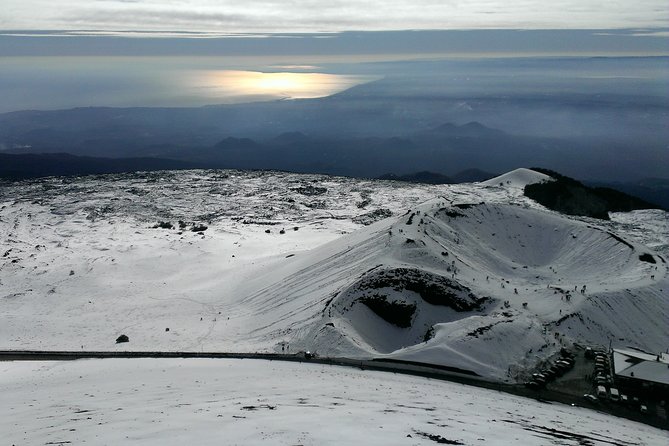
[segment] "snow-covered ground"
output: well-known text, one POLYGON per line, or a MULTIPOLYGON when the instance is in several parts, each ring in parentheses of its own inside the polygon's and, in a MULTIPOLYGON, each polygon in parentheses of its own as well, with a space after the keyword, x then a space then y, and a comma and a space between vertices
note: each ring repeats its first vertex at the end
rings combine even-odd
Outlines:
MULTIPOLYGON (((123 348, 183 350, 218 349, 239 350, 236 324, 244 328, 248 321, 236 319, 231 305, 242 297, 235 290, 266 265, 270 270, 287 262, 286 256, 308 250, 364 226, 356 221, 372 221, 374 216, 365 215, 379 209, 401 214, 417 203, 435 197, 443 188, 322 176, 279 173, 220 171, 185 171, 46 179, 0 187, 0 303, 0 348, 87 349, 115 349, 113 341, 120 332, 126 332, 133 340, 123 348), (208 225, 204 235, 178 229, 178 220, 208 225), (228 327, 226 339, 213 340, 209 334, 217 325, 228 327), (170 221, 177 227, 173 230, 152 228, 158 221, 170 221), (327 188, 325 193, 316 195, 323 190, 297 189, 310 186, 327 188)), ((263 346, 243 345, 254 350, 263 346)))
POLYGON ((485 183, 435 186, 270 172, 192 171, 45 179, 2 186, 0 190, 0 238, 4 239, 0 260, 0 349, 278 351, 286 341, 292 350, 316 350, 319 354, 358 357, 384 356, 461 367, 492 379, 519 380, 534 364, 574 342, 637 347, 656 352, 667 347, 669 314, 667 264, 669 229, 664 211, 641 211, 613 215, 611 222, 563 216, 543 208, 521 194, 524 183, 546 180, 544 175, 521 168, 485 183), (378 299, 415 308, 408 327, 398 327, 376 315, 363 300, 378 299), (446 302, 429 302, 430 285, 444 294, 454 290, 456 297, 446 302), (114 344, 119 334, 129 335, 130 343, 114 344), (172 222, 173 229, 153 228, 159 222, 172 222), (200 223, 209 227, 202 234, 190 230, 200 223), (646 253, 655 263, 639 260, 646 253))
POLYGON ((191 359, 105 359, 62 362, 0 362, 0 429, 3 445, 78 444, 208 445, 289 444, 313 445, 342 444, 389 445, 453 444, 476 445, 584 445, 597 446, 666 445, 666 431, 585 409, 558 404, 548 404, 483 389, 430 379, 332 366, 251 360, 191 359))

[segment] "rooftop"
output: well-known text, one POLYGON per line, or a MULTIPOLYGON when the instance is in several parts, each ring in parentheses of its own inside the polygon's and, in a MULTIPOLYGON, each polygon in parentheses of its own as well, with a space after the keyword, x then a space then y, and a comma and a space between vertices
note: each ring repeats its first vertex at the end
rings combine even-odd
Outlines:
POLYGON ((669 385, 669 355, 665 353, 661 353, 656 355, 629 349, 614 349, 613 353, 614 369, 616 376, 631 378, 652 382, 660 384, 669 385))

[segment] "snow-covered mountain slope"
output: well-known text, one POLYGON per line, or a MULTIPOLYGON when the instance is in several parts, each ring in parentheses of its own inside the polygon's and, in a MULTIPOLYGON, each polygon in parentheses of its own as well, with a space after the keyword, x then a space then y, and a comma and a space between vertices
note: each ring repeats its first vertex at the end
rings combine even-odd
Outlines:
POLYGON ((523 188, 527 185, 548 181, 553 181, 552 177, 542 173, 526 168, 520 168, 482 182, 481 184, 488 186, 496 186, 516 188, 523 188))
POLYGON ((521 195, 523 183, 546 180, 537 172, 519 169, 489 183, 433 186, 278 173, 196 172, 90 177, 73 180, 49 179, 4 187, 0 212, 2 236, 8 241, 0 272, 3 293, 0 303, 0 348, 274 351, 316 350, 319 354, 358 357, 379 356, 440 364, 469 370, 492 379, 517 379, 538 361, 574 342, 631 345, 653 351, 664 349, 668 338, 669 304, 667 300, 667 214, 658 210, 616 215, 608 222, 563 216, 547 210, 521 195), (171 221, 173 229, 151 228, 157 221, 171 221), (128 344, 113 344, 121 332, 131 337, 128 344), (190 230, 203 223, 209 227, 203 233, 190 230))
POLYGON ((514 378, 520 370, 574 342, 606 344, 610 338, 654 351, 666 344, 669 307, 658 279, 666 277, 667 269, 663 257, 640 245, 633 244, 603 228, 536 209, 506 204, 470 203, 449 203, 447 199, 434 199, 395 221, 384 221, 305 254, 285 266, 276 282, 263 278, 263 286, 242 301, 256 313, 273 314, 265 326, 249 334, 289 341, 300 348, 316 350, 325 355, 382 356, 440 364, 466 369, 491 378, 514 378))
POLYGON ((6 444, 81 444, 204 445, 295 444, 310 445, 347 444, 386 445, 390 444, 431 445, 438 443, 460 445, 543 445, 552 444, 606 446, 666 445, 666 432, 649 426, 586 409, 558 404, 549 404, 479 388, 443 381, 342 367, 252 360, 187 359, 107 359, 57 362, 0 362, 0 431, 6 444))

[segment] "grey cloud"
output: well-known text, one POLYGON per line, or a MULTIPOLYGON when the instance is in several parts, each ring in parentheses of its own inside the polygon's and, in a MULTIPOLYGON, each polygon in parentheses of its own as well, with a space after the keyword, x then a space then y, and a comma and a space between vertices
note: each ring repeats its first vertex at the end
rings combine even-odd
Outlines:
POLYGON ((296 32, 405 29, 519 29, 575 29, 654 28, 666 26, 669 21, 669 4, 664 0, 638 0, 634 2, 615 0, 566 0, 551 3, 540 0, 518 0, 512 1, 490 0, 475 1, 395 0, 369 0, 365 2, 350 0, 331 0, 327 2, 312 0, 266 0, 241 2, 229 0, 187 0, 179 1, 153 0, 133 1, 113 0, 93 2, 82 0, 3 0, 3 16, 0 20, 0 26, 6 29, 95 29, 168 30, 215 31, 218 26, 230 27, 229 32, 296 32))

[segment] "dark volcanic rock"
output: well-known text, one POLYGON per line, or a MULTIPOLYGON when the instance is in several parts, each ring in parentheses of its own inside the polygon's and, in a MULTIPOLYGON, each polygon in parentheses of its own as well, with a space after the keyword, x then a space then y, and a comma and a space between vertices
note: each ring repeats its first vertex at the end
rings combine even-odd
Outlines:
POLYGON ((307 196, 315 196, 324 194, 327 192, 327 188, 310 185, 306 185, 292 189, 298 193, 307 196))
POLYGON ((357 216, 352 219, 353 222, 358 223, 365 225, 369 225, 378 221, 392 216, 392 213, 389 209, 383 208, 381 209, 377 209, 373 211, 357 216))
MULTIPOLYGON (((449 278, 413 268, 397 268, 370 272, 364 276, 350 291, 376 291, 387 287, 399 292, 406 290, 416 292, 426 302, 433 305, 446 306, 459 312, 479 310, 490 299, 486 297, 479 297, 473 294, 470 289, 449 278)), ((370 297, 379 293, 369 293, 370 297)))
POLYGON ((175 227, 171 224, 173 223, 161 221, 154 225, 153 228, 158 229, 158 228, 163 229, 172 229, 175 227))

